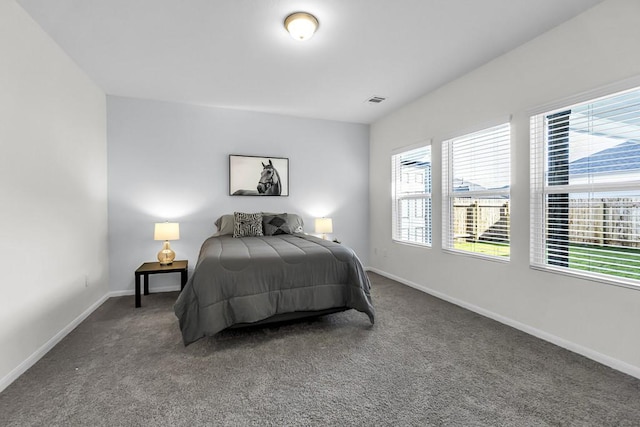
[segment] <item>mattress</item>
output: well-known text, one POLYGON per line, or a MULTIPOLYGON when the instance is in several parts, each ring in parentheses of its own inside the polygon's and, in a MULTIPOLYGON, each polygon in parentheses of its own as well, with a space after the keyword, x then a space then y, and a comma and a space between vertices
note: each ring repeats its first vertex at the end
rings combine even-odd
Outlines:
POLYGON ((336 243, 300 233, 270 236, 234 238, 229 235, 210 237, 203 244, 194 270, 174 306, 175 313, 179 320, 183 341, 187 345, 205 336, 211 336, 234 325, 255 323, 281 314, 301 312, 320 312, 335 308, 355 309, 367 315, 372 324, 375 316, 370 291, 370 282, 360 261, 352 249, 336 243))

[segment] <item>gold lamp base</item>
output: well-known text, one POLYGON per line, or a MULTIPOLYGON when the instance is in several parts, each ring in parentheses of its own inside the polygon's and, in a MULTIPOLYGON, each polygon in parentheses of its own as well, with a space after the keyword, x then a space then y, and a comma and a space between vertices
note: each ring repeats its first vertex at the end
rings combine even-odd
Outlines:
POLYGON ((158 252, 157 257, 161 265, 168 265, 172 264, 175 258, 175 253, 170 247, 169 241, 165 241, 162 250, 158 252))

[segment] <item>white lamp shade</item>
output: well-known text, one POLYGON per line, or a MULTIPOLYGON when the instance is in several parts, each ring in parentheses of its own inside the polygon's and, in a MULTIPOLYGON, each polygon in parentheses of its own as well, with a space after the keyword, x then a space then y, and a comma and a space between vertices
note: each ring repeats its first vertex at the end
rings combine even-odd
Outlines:
POLYGON ((177 240, 180 238, 179 227, 179 223, 163 222, 165 223, 155 223, 154 240, 161 240, 166 241, 173 240, 177 240))
POLYGON ((332 219, 330 218, 316 218, 315 221, 315 232, 324 234, 333 232, 332 223, 332 219))
POLYGON ((305 12, 299 12, 289 15, 285 20, 285 27, 290 34, 294 39, 302 41, 310 39, 315 32, 318 26, 318 20, 312 15, 305 12))

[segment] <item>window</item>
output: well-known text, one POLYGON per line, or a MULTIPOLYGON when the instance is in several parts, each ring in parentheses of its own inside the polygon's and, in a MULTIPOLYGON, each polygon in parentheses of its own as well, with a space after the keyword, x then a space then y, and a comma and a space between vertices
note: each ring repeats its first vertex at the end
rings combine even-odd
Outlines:
POLYGON ((551 111, 531 117, 531 266, 640 287, 640 88, 551 111))
POLYGON ((431 245, 431 219, 432 215, 431 186, 431 145, 400 152, 392 156, 393 198, 393 239, 398 241, 429 246, 431 245))
POLYGON ((508 123, 443 142, 443 249, 458 251, 508 260, 510 252, 510 213, 510 127, 508 123))

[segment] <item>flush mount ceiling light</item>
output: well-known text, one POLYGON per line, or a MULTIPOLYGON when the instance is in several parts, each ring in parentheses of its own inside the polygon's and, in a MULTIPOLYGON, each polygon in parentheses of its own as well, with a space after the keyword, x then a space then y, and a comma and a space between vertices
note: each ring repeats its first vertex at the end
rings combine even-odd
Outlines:
POLYGON ((297 40, 304 41, 310 39, 315 32, 318 26, 318 21, 316 17, 306 12, 296 12, 286 17, 284 24, 285 27, 292 37, 297 40))

